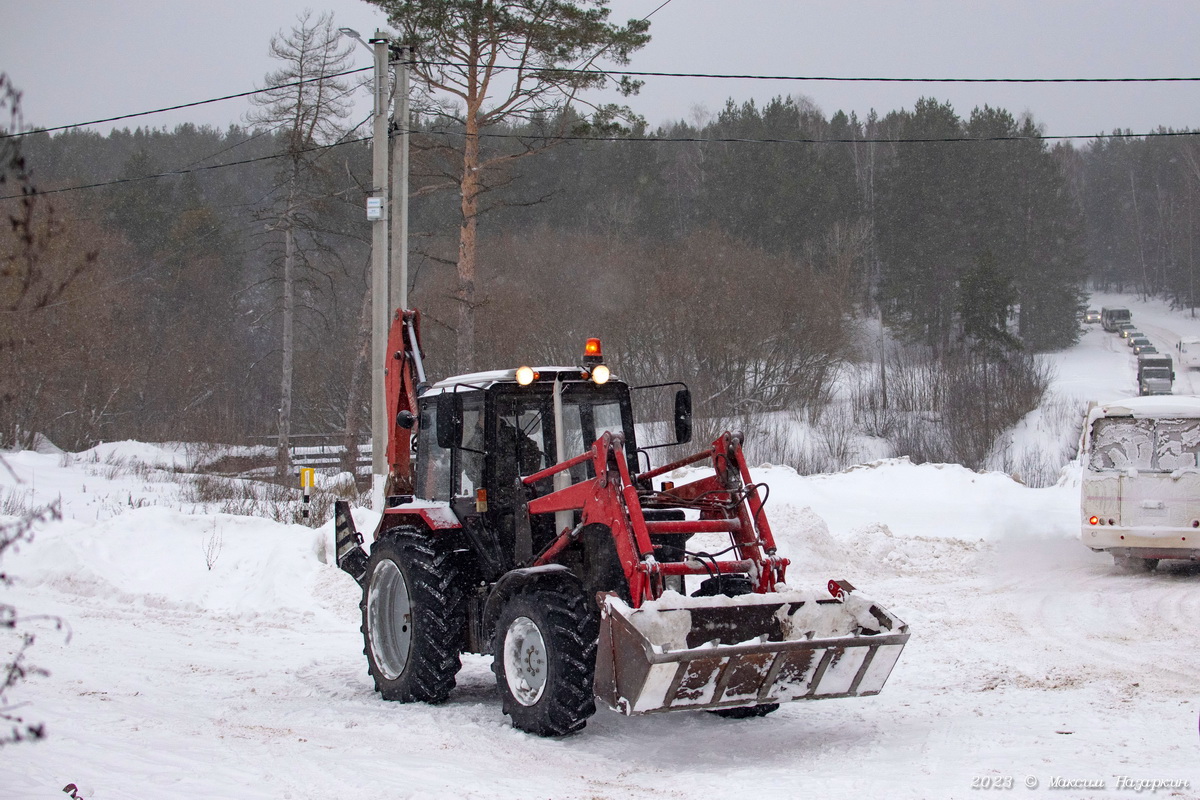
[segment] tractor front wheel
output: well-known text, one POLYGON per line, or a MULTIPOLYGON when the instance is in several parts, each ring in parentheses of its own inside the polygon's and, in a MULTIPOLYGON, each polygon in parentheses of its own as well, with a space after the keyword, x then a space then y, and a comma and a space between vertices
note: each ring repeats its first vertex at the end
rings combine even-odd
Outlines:
POLYGON ((598 635, 598 618, 581 591, 560 586, 551 588, 537 588, 518 593, 508 601, 498 619, 493 647, 493 669, 503 701, 503 712, 510 716, 514 727, 541 736, 562 736, 581 729, 595 712, 593 683, 598 635))

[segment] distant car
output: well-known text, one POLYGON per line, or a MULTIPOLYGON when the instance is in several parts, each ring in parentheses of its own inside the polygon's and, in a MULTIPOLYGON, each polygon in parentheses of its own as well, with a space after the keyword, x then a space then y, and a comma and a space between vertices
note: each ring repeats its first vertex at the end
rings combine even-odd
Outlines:
POLYGON ((1126 339, 1143 335, 1141 331, 1137 330, 1134 326, 1130 325, 1127 327, 1123 327, 1119 329, 1119 333, 1120 337, 1126 339))
POLYGON ((1142 336, 1132 336, 1126 340, 1129 347, 1134 349, 1136 353, 1136 348, 1140 345, 1145 345, 1147 346, 1151 344, 1149 338, 1142 336))
POLYGON ((1133 349, 1135 355, 1158 353, 1157 347, 1148 342, 1144 344, 1134 344, 1133 349))
POLYGON ((1088 309, 1084 315, 1084 323, 1099 323, 1101 320, 1101 312, 1097 309, 1088 309))

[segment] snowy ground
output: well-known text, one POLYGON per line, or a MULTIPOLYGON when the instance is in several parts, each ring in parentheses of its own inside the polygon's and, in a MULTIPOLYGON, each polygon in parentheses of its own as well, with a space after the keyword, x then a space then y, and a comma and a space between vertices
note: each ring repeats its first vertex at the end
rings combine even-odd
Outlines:
MULTIPOLYGON (((1011 795, 1065 797, 1149 795, 1118 779, 1190 781, 1189 788, 1157 789, 1155 797, 1200 798, 1200 712, 1195 665, 1200 646, 1200 566, 1164 564, 1154 575, 1125 576, 1077 542, 1078 489, 1068 470, 1060 486, 1031 490, 1000 474, 891 460, 833 475, 804 477, 780 466, 755 470, 772 487, 768 509, 783 551, 793 559, 790 584, 816 588, 832 577, 846 578, 909 624, 914 635, 881 696, 791 704, 763 720, 734 721, 694 712, 629 719, 601 710, 580 735, 544 741, 511 729, 501 712, 487 658, 468 656, 452 699, 441 707, 384 703, 372 690, 362 652, 355 583, 327 562, 331 528, 313 529, 209 512, 182 498, 163 467, 190 463, 182 449, 125 443, 74 456, 27 453, 6 455, 20 496, 36 503, 62 497, 66 520, 48 526, 3 566, 20 580, 4 594, 23 614, 60 616, 71 628, 69 641, 48 622, 30 623, 39 633, 32 660, 52 675, 32 678, 16 692, 27 716, 47 723, 48 740, 0 749, 0 798, 64 797, 61 787, 74 782, 86 798, 708 798, 951 798, 979 796, 983 780, 1013 778, 1011 795), (1053 788, 1054 780, 1104 781, 1104 789, 1053 788)), ((1107 334, 1092 329, 1077 348, 1059 355, 1056 388, 1082 400, 1133 395, 1132 363, 1107 334)), ((1129 304, 1144 331, 1164 337, 1200 334, 1200 323, 1154 305, 1129 304)), ((374 515, 357 509, 359 528, 370 528, 374 515)), ((14 488, 13 477, 0 468, 0 487, 14 488)))

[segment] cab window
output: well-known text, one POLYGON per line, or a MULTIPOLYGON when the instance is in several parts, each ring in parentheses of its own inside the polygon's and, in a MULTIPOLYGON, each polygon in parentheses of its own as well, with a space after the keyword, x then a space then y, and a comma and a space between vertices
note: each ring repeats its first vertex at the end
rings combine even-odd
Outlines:
POLYGON ((436 432, 436 397, 423 399, 420 410, 419 430, 417 435, 418 469, 414 488, 417 497, 428 500, 449 500, 451 491, 451 451, 438 446, 436 432))

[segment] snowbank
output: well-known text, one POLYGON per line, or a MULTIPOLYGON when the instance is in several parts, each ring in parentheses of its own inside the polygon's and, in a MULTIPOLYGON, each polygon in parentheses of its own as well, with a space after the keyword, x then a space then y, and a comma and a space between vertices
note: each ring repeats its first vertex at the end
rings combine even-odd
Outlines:
POLYGON ((312 592, 318 573, 327 568, 330 526, 314 529, 243 516, 190 514, 154 507, 133 509, 117 517, 94 525, 70 520, 48 526, 5 564, 28 586, 46 585, 73 594, 87 596, 103 595, 145 605, 170 605, 225 613, 258 614, 287 609, 301 614, 318 608, 312 592))
MULTIPOLYGON (((1000 472, 976 472, 954 464, 912 464, 907 458, 881 460, 830 475, 800 476, 792 468, 779 466, 751 469, 753 479, 770 485, 769 510, 777 538, 790 536, 786 510, 781 525, 776 512, 777 507, 809 508, 827 524, 829 534, 840 543, 852 543, 863 530, 876 530, 880 536, 950 538, 971 541, 1029 536, 1060 537, 1074 535, 1077 524, 1078 492, 1062 487, 1032 490, 1000 472)), ((803 535, 805 525, 796 534, 803 535)))

